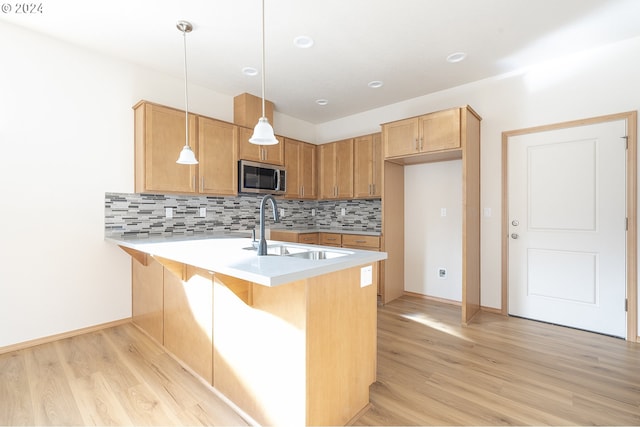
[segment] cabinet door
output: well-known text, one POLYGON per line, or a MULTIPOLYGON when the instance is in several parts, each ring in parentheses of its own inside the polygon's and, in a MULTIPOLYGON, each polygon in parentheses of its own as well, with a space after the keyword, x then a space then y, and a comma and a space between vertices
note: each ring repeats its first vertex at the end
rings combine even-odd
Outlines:
POLYGON ((461 139, 460 132, 460 109, 456 108, 426 115, 419 118, 420 149, 424 152, 429 152, 459 148, 461 139))
POLYGON ((299 174, 302 190, 302 198, 307 199, 317 199, 317 179, 316 146, 308 143, 301 143, 299 156, 300 165, 299 174))
POLYGON ((414 154, 419 152, 418 119, 414 118, 402 120, 382 125, 383 134, 385 158, 389 158, 414 154))
MULTIPOLYGON (((135 192, 161 192, 194 193, 196 189, 195 179, 197 171, 197 165, 183 165, 175 163, 185 143, 185 112, 149 103, 141 103, 134 107, 135 115, 135 192)), ((189 114, 189 144, 198 159, 198 153, 196 141, 196 116, 189 114)))
POLYGON ((319 184, 319 199, 333 199, 337 198, 335 185, 336 181, 335 147, 335 143, 331 143, 318 146, 318 162, 319 184))
POLYGON ((300 167, 300 160, 301 142, 287 138, 286 138, 284 143, 285 153, 286 183, 286 187, 285 198, 299 198, 302 193, 301 189, 302 185, 299 175, 300 167))
POLYGON ((199 176, 200 193, 223 195, 237 195, 237 175, 238 171, 237 160, 238 127, 234 125, 205 117, 198 117, 198 138, 200 155, 199 176))
POLYGON ((372 188, 373 192, 372 192, 371 196, 376 197, 381 197, 382 183, 383 157, 382 159, 382 140, 381 133, 377 133, 372 135, 372 153, 373 157, 372 162, 372 175, 373 173, 372 188))
POLYGON ((318 244, 319 238, 319 233, 299 233, 298 236, 298 243, 311 244, 318 244))
POLYGON ((284 165, 284 154, 283 137, 277 136, 276 137, 280 143, 268 146, 252 144, 249 141, 253 133, 253 129, 240 127, 239 148, 239 159, 279 165, 284 165))
POLYGON ((353 198, 353 172, 354 162, 353 139, 347 139, 349 140, 340 141, 335 143, 335 160, 336 168, 335 172, 336 176, 337 197, 342 199, 353 198))
POLYGON ((371 134, 366 136, 360 137, 354 139, 354 197, 359 198, 365 198, 370 196, 372 192, 372 185, 373 177, 372 175, 373 167, 372 163, 373 159, 373 149, 372 138, 371 134))

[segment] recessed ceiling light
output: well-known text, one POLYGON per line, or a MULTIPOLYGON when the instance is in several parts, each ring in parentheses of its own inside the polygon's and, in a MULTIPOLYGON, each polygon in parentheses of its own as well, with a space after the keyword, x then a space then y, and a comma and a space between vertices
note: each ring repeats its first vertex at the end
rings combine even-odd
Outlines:
POLYGON ((317 99, 315 102, 319 105, 324 106, 328 104, 328 100, 324 99, 317 99))
POLYGON ((301 48, 309 48, 313 46, 314 45, 314 41, 311 37, 307 36, 297 36, 299 37, 295 37, 293 42, 296 47, 301 48))
POLYGON ((373 88, 379 88, 383 86, 383 82, 381 81, 375 80, 368 83, 368 87, 373 88))
POLYGON ((456 52, 447 56, 446 61, 452 63, 456 63, 461 61, 465 59, 467 55, 467 54, 463 52, 456 52))
POLYGON ((258 74, 258 70, 252 67, 246 67, 242 68, 242 73, 247 76, 255 76, 258 74))

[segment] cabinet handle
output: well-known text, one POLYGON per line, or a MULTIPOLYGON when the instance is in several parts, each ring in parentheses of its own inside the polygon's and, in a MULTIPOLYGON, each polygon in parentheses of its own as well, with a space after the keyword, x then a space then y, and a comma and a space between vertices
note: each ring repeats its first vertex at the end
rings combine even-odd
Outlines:
POLYGON ((328 241, 334 241, 338 239, 335 238, 327 238, 328 241))
POLYGON ((415 150, 418 151, 419 151, 419 145, 418 138, 416 138, 415 141, 415 150))
POLYGON ((300 195, 303 196, 304 196, 304 186, 300 186, 300 195))
POLYGON ((366 240, 355 240, 356 243, 366 243, 366 240))
POLYGON ((423 137, 420 137, 420 151, 424 150, 423 149, 423 137))
POLYGON ((196 185, 197 181, 196 180, 196 176, 194 175, 192 179, 192 185, 194 190, 196 190, 196 185))
POLYGON ((372 184, 372 193, 370 194, 374 195, 376 193, 376 189, 375 184, 372 184))

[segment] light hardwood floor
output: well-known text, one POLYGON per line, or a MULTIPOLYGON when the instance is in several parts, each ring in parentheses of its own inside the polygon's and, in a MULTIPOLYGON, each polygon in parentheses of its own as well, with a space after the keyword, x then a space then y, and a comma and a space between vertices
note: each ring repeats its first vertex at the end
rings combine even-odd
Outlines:
POLYGON ((468 327, 460 327, 460 309, 449 305, 405 296, 378 309, 378 377, 371 389, 372 408, 357 421, 361 425, 640 425, 640 344, 568 328, 484 312, 468 327))
MULTIPOLYGON (((355 422, 362 425, 640 425, 640 344, 581 331, 488 313, 481 313, 475 323, 467 327, 460 326, 460 307, 405 296, 378 309, 378 377, 371 389, 372 408, 355 422)), ((131 324, 104 330, 0 355, 0 425, 246 425, 244 421, 152 341, 131 324)))

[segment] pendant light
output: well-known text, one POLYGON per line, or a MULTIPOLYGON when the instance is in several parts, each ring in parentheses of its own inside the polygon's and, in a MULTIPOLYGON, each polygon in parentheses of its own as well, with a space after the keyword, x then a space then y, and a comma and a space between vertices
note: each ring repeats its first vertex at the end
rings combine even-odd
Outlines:
POLYGON ((274 134, 272 126, 270 125, 265 112, 265 23, 264 0, 262 0, 262 115, 254 129, 254 133, 249 140, 250 143, 258 145, 273 145, 278 144, 278 141, 274 134))
POLYGON ((191 32, 193 28, 192 24, 186 21, 178 21, 176 27, 183 33, 184 49, 184 65, 185 87, 185 145, 182 150, 176 163, 190 165, 198 164, 196 157, 189 145, 189 132, 188 109, 188 96, 187 73, 187 63, 186 40, 186 33, 191 32))

